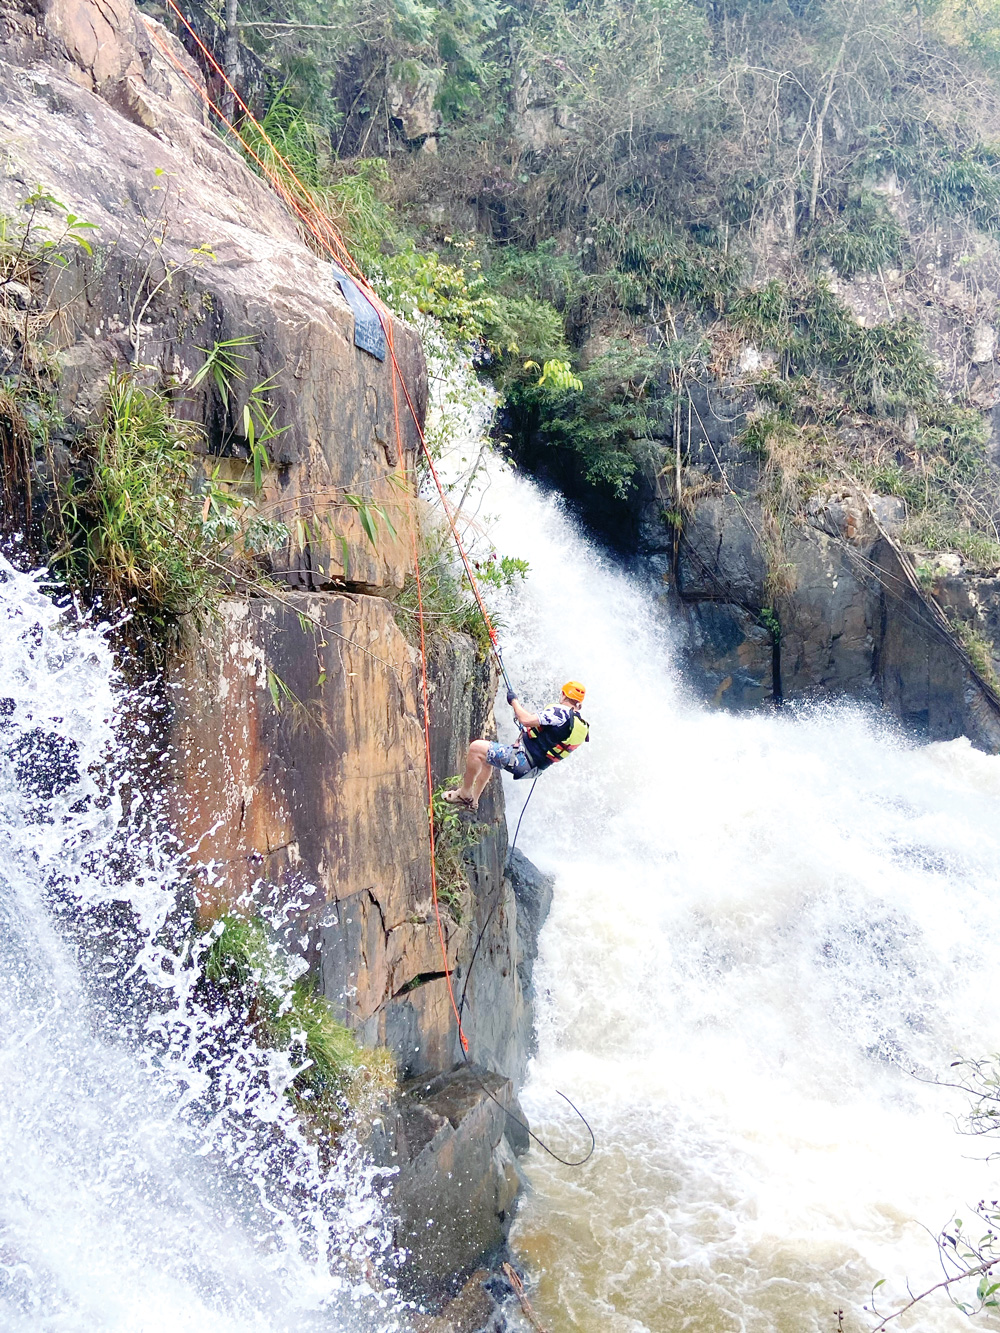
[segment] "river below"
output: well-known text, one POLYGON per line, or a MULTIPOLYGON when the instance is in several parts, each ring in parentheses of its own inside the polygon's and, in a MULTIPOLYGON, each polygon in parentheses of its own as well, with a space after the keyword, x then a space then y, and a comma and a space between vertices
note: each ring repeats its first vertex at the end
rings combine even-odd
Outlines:
MULTIPOLYGON (((880 1305, 887 1310, 941 1277, 934 1237, 952 1216, 999 1191, 982 1143, 955 1133, 968 1097, 934 1082, 949 1078, 951 1061, 1000 1050, 992 950, 1000 891, 1000 759, 976 752, 965 739, 922 745, 881 714, 842 704, 739 717, 707 710, 684 695, 672 657, 672 631, 655 589, 626 575, 589 543, 558 501, 495 461, 482 492, 479 520, 501 552, 529 560, 532 573, 507 606, 507 665, 529 706, 551 701, 566 677, 584 681, 593 742, 540 780, 522 825, 519 847, 556 880, 554 907, 542 935, 537 972, 539 1046, 524 1101, 537 1131, 566 1157, 587 1144, 556 1088, 586 1111, 598 1146, 587 1165, 570 1170, 534 1148, 526 1162, 532 1188, 514 1228, 514 1244, 536 1274, 538 1312, 551 1333, 813 1333, 835 1333, 841 1308, 846 1330, 872 1327, 863 1307, 881 1277, 880 1305)), ((940 1296, 911 1312, 897 1327, 941 1331, 969 1327, 966 1318, 940 1296)), ((529 786, 506 783, 512 828, 529 786)))

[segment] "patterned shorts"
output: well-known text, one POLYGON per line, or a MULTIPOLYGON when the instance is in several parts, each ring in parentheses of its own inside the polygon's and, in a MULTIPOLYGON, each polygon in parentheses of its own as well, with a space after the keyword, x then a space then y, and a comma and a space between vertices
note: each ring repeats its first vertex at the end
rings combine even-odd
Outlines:
POLYGON ((502 769, 511 773, 516 777, 522 777, 533 771, 533 766, 524 750, 512 745, 505 745, 495 742, 490 742, 485 760, 491 766, 502 769))

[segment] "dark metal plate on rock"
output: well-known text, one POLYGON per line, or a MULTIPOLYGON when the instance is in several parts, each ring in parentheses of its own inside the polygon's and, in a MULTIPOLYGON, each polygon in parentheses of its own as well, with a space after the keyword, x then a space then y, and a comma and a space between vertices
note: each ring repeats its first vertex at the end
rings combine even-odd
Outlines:
POLYGON ((385 333, 379 316, 373 305, 356 284, 336 263, 331 265, 336 280, 354 315, 354 341, 356 346, 381 361, 386 360, 386 344, 385 333))

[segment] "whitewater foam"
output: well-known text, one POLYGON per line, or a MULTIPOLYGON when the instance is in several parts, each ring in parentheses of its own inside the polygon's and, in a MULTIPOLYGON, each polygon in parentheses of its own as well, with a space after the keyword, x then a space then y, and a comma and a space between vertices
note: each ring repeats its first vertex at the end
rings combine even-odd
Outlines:
POLYGON ((398 1329, 391 1296, 369 1283, 370 1264, 389 1249, 377 1178, 348 1139, 335 1172, 324 1175, 283 1094, 294 1072, 286 1054, 221 1040, 226 1017, 199 1007, 182 903, 188 875, 167 832, 134 798, 123 813, 122 794, 131 789, 121 721, 127 712, 141 719, 148 702, 129 698, 115 671, 105 627, 85 622, 47 595, 40 576, 21 573, 0 560, 0 1083, 0 1318, 3 1329, 173 1332, 177 1330, 398 1329))
MULTIPOLYGON (((627 575, 585 539, 561 503, 496 459, 489 464, 489 538, 502 553, 528 559, 532 574, 505 606, 505 659, 527 706, 549 703, 566 677, 584 680, 593 743, 539 780, 518 845, 557 881, 537 967, 539 1048, 525 1102, 540 1132, 571 1153, 578 1131, 552 1090, 562 1087, 587 1111, 599 1140, 593 1161, 574 1173, 533 1152, 527 1165, 534 1189, 514 1230, 515 1242, 539 1272, 539 1306, 549 1328, 664 1333, 677 1329, 833 1330, 839 1307, 858 1328, 872 1283, 884 1275, 883 1304, 940 1276, 931 1238, 953 1213, 997 1192, 997 1174, 953 1128, 964 1098, 921 1079, 943 1079, 956 1054, 982 1056, 1000 1048, 991 944, 1000 894, 1000 760, 974 751, 966 740, 920 745, 884 716, 845 704, 746 716, 708 712, 684 696, 671 655, 671 631, 655 587, 627 575)), ((903 1327, 946 1331, 965 1321, 946 1301, 920 1308, 903 1327)), ((506 784, 510 820, 516 820, 529 784, 506 784)))

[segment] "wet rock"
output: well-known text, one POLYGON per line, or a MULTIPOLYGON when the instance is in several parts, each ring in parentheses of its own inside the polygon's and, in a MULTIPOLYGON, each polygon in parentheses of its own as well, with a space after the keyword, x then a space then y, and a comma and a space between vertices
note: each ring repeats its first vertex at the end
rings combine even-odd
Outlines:
POLYGON ((173 705, 173 798, 176 818, 198 850, 198 861, 213 863, 212 881, 200 887, 201 911, 209 917, 250 898, 261 877, 289 901, 301 900, 300 915, 310 958, 320 960, 324 989, 352 1025, 365 1024, 412 976, 442 970, 436 927, 429 919, 429 856, 426 833, 423 734, 418 709, 416 663, 385 599, 355 595, 289 594, 286 605, 265 599, 225 601, 208 626, 187 622, 168 678, 173 705), (338 634, 362 644, 369 653, 354 651, 338 634), (289 692, 274 703, 275 680, 289 692))
POLYGON ((507 874, 516 901, 517 911, 516 925, 518 946, 518 960, 517 967, 525 996, 531 996, 533 970, 538 951, 538 937, 551 909, 555 878, 542 872, 518 849, 514 848, 510 856, 507 874))
MULTIPOLYGON (((524 1082, 528 1060, 535 1047, 533 970, 538 948, 538 935, 551 906, 553 881, 516 850, 499 887, 478 897, 473 939, 476 954, 466 989, 466 962, 461 965, 459 978, 461 993, 467 997, 469 1015, 466 1026, 476 1060, 512 1079, 516 1089, 524 1082)), ((524 1151, 523 1128, 512 1123, 510 1141, 524 1151)), ((490 881, 483 877, 484 889, 490 881)))
POLYGON ((771 635, 756 615, 733 603, 707 600, 691 603, 687 608, 687 631, 684 654, 692 670, 699 692, 706 701, 725 709, 757 708, 774 698, 773 668, 774 664, 771 635))
MULTIPOLYGON (((932 741, 966 735, 979 747, 994 752, 1000 749, 1000 707, 968 672, 950 637, 943 633, 922 601, 909 587, 901 571, 897 555, 888 542, 879 543, 872 555, 883 576, 879 591, 882 628, 876 664, 878 685, 883 703, 919 735, 932 741)), ((1000 579, 944 578, 934 587, 938 601, 953 618, 971 622, 994 643, 1000 642, 1000 579)), ((994 670, 1000 661, 994 652, 994 670)))
POLYGON ((463 1065, 432 1080, 417 1080, 406 1087, 400 1100, 400 1124, 396 1150, 399 1170, 392 1192, 392 1209, 397 1217, 396 1240, 410 1255, 401 1272, 404 1287, 422 1294, 446 1291, 456 1272, 465 1274, 484 1256, 501 1249, 511 1224, 519 1182, 514 1156, 503 1135, 507 1108, 513 1100, 511 1082, 480 1067, 463 1065))
POLYGON ((843 695, 872 700, 877 697, 874 679, 875 626, 878 622, 878 598, 868 566, 858 560, 842 541, 803 525, 785 544, 785 555, 794 575, 795 587, 778 599, 778 611, 781 624, 781 677, 785 697, 843 695))
POLYGON ((487 1284, 492 1279, 487 1269, 481 1269, 472 1275, 458 1295, 444 1305, 438 1316, 415 1320, 415 1333, 504 1333, 508 1326, 506 1319, 492 1297, 487 1284))
POLYGON ((763 604, 767 565, 758 537, 763 525, 759 503, 748 497, 742 500, 730 493, 701 499, 685 522, 678 558, 677 586, 682 599, 710 598, 759 606, 763 604))

